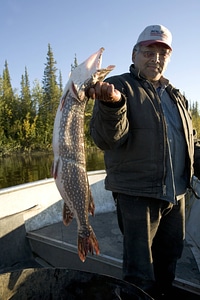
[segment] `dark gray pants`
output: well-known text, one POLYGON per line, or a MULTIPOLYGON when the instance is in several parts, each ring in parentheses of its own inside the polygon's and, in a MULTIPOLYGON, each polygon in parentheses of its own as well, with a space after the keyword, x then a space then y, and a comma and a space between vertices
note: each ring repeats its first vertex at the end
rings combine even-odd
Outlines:
POLYGON ((178 201, 178 205, 174 205, 166 201, 161 200, 148 197, 138 197, 121 194, 117 194, 117 201, 118 223, 124 237, 123 244, 123 279, 132 283, 147 291, 155 285, 161 291, 166 291, 171 285, 175 277, 175 272, 177 260, 181 257, 184 243, 185 233, 185 197, 178 201))

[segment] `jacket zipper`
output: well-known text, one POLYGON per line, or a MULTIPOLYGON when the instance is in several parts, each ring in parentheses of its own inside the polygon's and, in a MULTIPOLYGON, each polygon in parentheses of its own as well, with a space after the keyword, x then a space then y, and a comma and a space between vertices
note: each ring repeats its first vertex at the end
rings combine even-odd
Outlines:
POLYGON ((164 146, 163 153, 164 158, 163 161, 163 175, 162 182, 163 196, 166 196, 166 185, 165 181, 166 177, 166 156, 167 158, 166 153, 167 149, 166 142, 167 137, 166 130, 166 126, 164 118, 162 111, 160 99, 159 100, 159 104, 161 113, 161 117, 163 129, 163 142, 164 146))
POLYGON ((172 185, 174 197, 174 199, 176 199, 176 195, 174 179, 173 168, 171 158, 171 152, 170 145, 168 139, 167 132, 166 128, 167 128, 164 115, 163 112, 160 98, 157 96, 158 97, 158 101, 160 110, 162 123, 163 127, 164 143, 164 162, 163 167, 164 167, 162 183, 163 196, 166 196, 166 182, 165 184, 166 176, 166 161, 167 153, 166 155, 167 150, 167 146, 168 144, 169 154, 170 165, 172 177, 172 185))
MULTIPOLYGON (((163 132, 163 142, 164 146, 163 155, 164 156, 163 163, 163 171, 162 186, 162 190, 163 196, 166 196, 166 185, 165 181, 166 175, 166 148, 167 150, 166 143, 167 136, 166 131, 166 126, 164 116, 162 110, 160 97, 159 97, 157 92, 154 87, 150 82, 149 84, 150 86, 152 91, 153 91, 157 100, 159 109, 159 112, 156 112, 157 116, 159 114, 162 122, 163 132)), ((151 97, 150 98, 151 100, 151 97)))

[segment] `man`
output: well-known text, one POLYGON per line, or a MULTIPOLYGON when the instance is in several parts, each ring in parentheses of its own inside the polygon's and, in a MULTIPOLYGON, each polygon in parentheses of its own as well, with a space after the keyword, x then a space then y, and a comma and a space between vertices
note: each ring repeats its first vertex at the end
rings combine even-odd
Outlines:
MULTIPOLYGON (((192 124, 187 101, 181 93, 171 85, 163 75, 169 62, 172 51, 172 36, 169 30, 161 25, 152 25, 145 28, 139 37, 132 53, 132 59, 133 63, 130 67, 130 72, 117 76, 110 77, 104 82, 100 82, 88 92, 92 99, 96 99, 91 124, 91 134, 97 146, 105 151, 105 163, 107 174, 105 182, 106 189, 111 190, 116 199, 119 226, 124 236, 123 247, 123 279, 135 284, 157 299, 170 291, 175 275, 176 264, 182 253, 185 233, 185 195, 191 184, 193 173, 193 167, 194 145, 192 124)), ((195 173, 199 174, 199 161, 196 162, 195 173)))

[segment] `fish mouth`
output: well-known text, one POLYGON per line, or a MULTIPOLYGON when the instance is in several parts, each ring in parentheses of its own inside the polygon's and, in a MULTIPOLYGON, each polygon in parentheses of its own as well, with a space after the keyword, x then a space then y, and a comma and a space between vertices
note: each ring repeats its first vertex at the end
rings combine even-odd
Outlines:
POLYGON ((102 57, 103 53, 105 50, 105 48, 103 47, 101 47, 98 52, 99 52, 98 58, 96 62, 96 70, 100 70, 101 69, 102 61, 102 57))
POLYGON ((103 53, 105 50, 104 46, 103 48, 102 46, 99 51, 99 59, 97 63, 98 65, 99 63, 99 67, 98 68, 102 67, 101 66, 102 58, 103 53))
POLYGON ((88 88, 92 87, 93 86, 99 81, 103 81, 108 74, 113 70, 115 66, 114 65, 110 65, 106 68, 101 68, 102 62, 102 55, 104 51, 104 47, 101 47, 97 52, 93 54, 84 62, 76 68, 73 70, 72 77, 72 85, 73 93, 76 99, 80 101, 84 100, 87 93, 88 88), (77 69, 82 67, 80 66, 83 66, 84 72, 80 73, 79 71, 75 71, 80 69, 77 69), (74 79, 73 77, 74 74, 74 79))
POLYGON ((112 71, 115 67, 115 65, 110 65, 106 68, 108 71, 112 71))
MULTIPOLYGON (((102 61, 102 57, 103 53, 105 50, 104 46, 103 48, 102 46, 99 51, 99 60, 98 58, 96 67, 97 71, 100 71, 101 69, 102 61)), ((115 65, 110 65, 104 69, 102 70, 107 70, 108 72, 112 71, 115 67, 115 65)))
POLYGON ((87 61, 86 59, 87 64, 86 62, 86 69, 89 70, 93 70, 93 73, 96 69, 97 70, 101 68, 102 60, 102 55, 105 49, 102 46, 98 51, 89 57, 87 61))

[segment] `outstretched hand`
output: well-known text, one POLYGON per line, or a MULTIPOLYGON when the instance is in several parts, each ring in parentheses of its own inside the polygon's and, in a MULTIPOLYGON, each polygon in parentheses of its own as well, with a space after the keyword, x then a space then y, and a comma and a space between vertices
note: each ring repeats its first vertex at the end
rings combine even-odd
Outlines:
POLYGON ((116 89, 115 88, 113 84, 110 84, 106 82, 97 82, 94 87, 93 87, 88 90, 88 94, 90 98, 95 99, 106 102, 117 102, 121 100, 121 93, 116 89))

